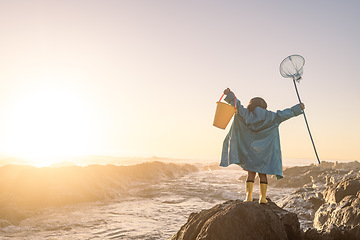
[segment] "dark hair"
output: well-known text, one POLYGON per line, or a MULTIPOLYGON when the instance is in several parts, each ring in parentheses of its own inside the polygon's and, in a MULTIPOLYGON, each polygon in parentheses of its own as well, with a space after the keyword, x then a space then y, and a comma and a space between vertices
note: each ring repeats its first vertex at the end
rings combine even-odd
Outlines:
POLYGON ((251 112, 253 112, 254 111, 256 107, 260 107, 264 109, 268 108, 267 107, 267 104, 264 99, 263 99, 260 97, 255 97, 251 99, 248 106, 247 105, 247 109, 251 112))

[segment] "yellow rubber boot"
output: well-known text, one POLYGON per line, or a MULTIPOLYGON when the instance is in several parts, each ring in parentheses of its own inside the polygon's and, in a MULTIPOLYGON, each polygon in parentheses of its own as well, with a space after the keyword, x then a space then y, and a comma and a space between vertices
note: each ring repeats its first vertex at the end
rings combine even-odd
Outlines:
POLYGON ((266 200, 267 185, 269 184, 265 183, 260 183, 260 196, 259 203, 264 204, 268 203, 267 198, 266 200))
POLYGON ((246 182, 246 200, 245 198, 244 202, 253 201, 252 193, 253 191, 254 182, 246 182))

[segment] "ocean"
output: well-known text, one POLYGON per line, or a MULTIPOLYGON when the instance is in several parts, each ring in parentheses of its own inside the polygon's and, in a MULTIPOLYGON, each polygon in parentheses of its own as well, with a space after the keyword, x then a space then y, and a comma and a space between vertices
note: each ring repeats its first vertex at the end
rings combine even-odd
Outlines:
MULTIPOLYGON (((94 164, 86 166, 66 166, 38 168, 33 166, 7 165, 0 167, 0 239, 168 239, 179 230, 182 225, 186 223, 190 213, 210 208, 217 204, 229 200, 245 198, 244 177, 246 173, 238 166, 233 166, 226 168, 219 168, 217 162, 209 161, 176 160, 168 159, 141 159, 137 161, 121 162, 125 165, 105 164, 94 164), (131 162, 137 163, 131 166, 131 162)), ((269 182, 268 197, 273 201, 283 204, 285 198, 302 184, 279 187, 273 187, 269 182)), ((284 166, 290 168, 297 166, 307 166, 312 167, 311 162, 315 164, 317 160, 303 160, 293 159, 284 161, 284 166)), ((256 198, 259 191, 255 184, 254 197, 256 198)))

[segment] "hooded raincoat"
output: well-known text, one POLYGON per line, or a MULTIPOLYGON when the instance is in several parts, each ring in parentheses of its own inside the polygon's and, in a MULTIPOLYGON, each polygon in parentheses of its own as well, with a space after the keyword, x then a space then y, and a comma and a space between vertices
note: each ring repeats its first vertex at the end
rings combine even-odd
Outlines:
MULTIPOLYGON (((276 175, 278 179, 283 178, 282 161, 279 132, 278 128, 280 123, 292 117, 302 114, 300 103, 290 108, 280 111, 274 112, 258 107, 252 112, 242 106, 239 100, 236 99, 237 113, 236 113, 230 130, 223 143, 223 147, 220 166, 226 167, 231 164, 237 164, 246 170, 266 174, 276 175)), ((230 92, 224 100, 234 106, 235 102, 234 93, 230 92)))

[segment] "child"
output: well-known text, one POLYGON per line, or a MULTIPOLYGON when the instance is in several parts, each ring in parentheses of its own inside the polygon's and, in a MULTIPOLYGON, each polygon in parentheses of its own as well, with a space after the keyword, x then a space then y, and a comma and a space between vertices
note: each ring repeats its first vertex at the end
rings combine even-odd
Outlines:
MULTIPOLYGON (((266 174, 276 175, 278 180, 283 177, 282 170, 282 160, 280 146, 280 141, 278 128, 280 123, 292 117, 300 115, 305 107, 304 104, 298 104, 290 108, 280 111, 274 112, 266 110, 268 104, 261 98, 257 97, 250 100, 249 105, 245 109, 236 97, 237 114, 235 114, 232 126, 224 141, 220 166, 226 167, 231 164, 239 164, 244 170, 248 171, 248 175, 246 183, 246 197, 245 201, 252 201, 252 194, 255 176, 257 172, 260 179, 260 196, 259 203, 269 203, 266 199, 267 183, 267 178, 266 174)), ((226 96, 225 101, 235 106, 235 96, 228 87, 224 92, 226 96)))

